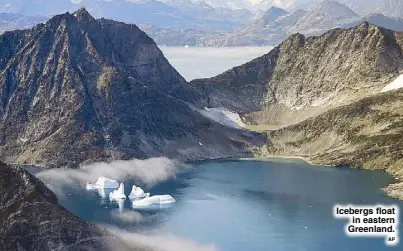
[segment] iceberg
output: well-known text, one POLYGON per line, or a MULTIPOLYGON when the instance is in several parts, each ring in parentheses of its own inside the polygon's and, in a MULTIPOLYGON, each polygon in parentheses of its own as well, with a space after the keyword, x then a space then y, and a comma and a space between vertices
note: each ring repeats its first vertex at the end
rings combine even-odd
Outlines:
POLYGON ((99 177, 95 184, 89 183, 88 182, 86 186, 87 190, 89 190, 102 188, 111 189, 115 189, 119 187, 119 183, 115 180, 110 179, 103 177, 99 177))
POLYGON ((122 199, 126 199, 126 196, 124 192, 124 185, 125 184, 121 183, 118 189, 113 191, 109 195, 110 200, 122 199))
POLYGON ((146 197, 150 195, 149 193, 146 194, 143 189, 134 185, 133 186, 131 192, 129 196, 130 199, 141 199, 146 197))
POLYGON ((176 202, 176 200, 170 195, 161 195, 149 196, 149 195, 144 198, 145 199, 136 200, 132 202, 134 208, 135 207, 146 207, 154 205, 159 205, 170 204, 176 202))

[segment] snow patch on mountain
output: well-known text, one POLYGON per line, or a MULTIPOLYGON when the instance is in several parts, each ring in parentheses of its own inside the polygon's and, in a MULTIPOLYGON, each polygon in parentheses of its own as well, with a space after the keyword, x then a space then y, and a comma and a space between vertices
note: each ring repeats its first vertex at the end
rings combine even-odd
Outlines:
POLYGON ((383 88, 381 92, 387 92, 389 91, 398 89, 403 88, 403 74, 402 74, 393 81, 389 84, 383 88))
POLYGON ((245 127, 245 125, 240 117, 238 113, 232 112, 225 108, 204 108, 204 110, 199 110, 200 113, 204 116, 214 121, 226 126, 235 128, 239 129, 245 127))

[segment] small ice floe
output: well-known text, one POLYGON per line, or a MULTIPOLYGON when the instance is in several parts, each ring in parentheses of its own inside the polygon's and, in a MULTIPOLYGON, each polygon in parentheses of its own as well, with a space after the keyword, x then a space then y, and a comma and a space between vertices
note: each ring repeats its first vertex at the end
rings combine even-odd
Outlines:
POLYGON ((146 194, 143 189, 134 185, 133 186, 131 192, 129 196, 130 199, 142 199, 150 195, 149 193, 146 194))
POLYGON ((171 204, 177 201, 170 195, 161 195, 149 196, 149 195, 142 199, 133 201, 133 207, 136 208, 147 207, 157 205, 159 206, 164 205, 171 204))
POLYGON ((124 192, 124 185, 122 182, 117 190, 115 190, 109 194, 109 198, 112 200, 121 199, 126 199, 126 196, 124 192))
POLYGON ((103 177, 99 177, 95 184, 89 183, 88 182, 86 186, 87 190, 100 189, 115 189, 119 187, 119 183, 115 180, 103 177))

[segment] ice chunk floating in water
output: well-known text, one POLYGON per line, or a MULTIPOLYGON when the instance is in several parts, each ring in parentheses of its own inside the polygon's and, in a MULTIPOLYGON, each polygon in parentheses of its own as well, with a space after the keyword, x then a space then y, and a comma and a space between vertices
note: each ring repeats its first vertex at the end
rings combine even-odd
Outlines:
POLYGON ((143 189, 134 185, 133 184, 132 190, 129 196, 130 199, 141 199, 145 197, 150 195, 149 193, 147 194, 145 193, 143 189))
POLYGON ((117 190, 115 190, 109 194, 109 197, 111 200, 116 199, 114 200, 119 199, 126 199, 126 196, 124 192, 124 185, 122 182, 117 190))
POLYGON ((164 205, 174 203, 176 200, 170 195, 157 195, 153 196, 148 196, 143 199, 139 200, 132 201, 134 209, 135 208, 142 207, 146 207, 156 205, 164 205))
POLYGON ((103 177, 99 177, 96 183, 95 184, 87 183, 88 184, 86 186, 87 190, 103 188, 110 189, 115 189, 119 187, 119 183, 115 180, 110 179, 103 177))

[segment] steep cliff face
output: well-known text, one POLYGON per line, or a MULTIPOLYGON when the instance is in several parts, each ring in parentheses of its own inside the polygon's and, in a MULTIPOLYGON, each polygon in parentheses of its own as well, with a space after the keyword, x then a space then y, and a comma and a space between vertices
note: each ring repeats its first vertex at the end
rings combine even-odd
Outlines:
POLYGON ((54 17, 45 24, 37 26, 30 30, 7 32, 0 37, 0 156, 12 162, 42 164, 49 167, 76 166, 81 163, 97 160, 140 158, 165 155, 182 159, 194 159, 231 156, 237 153, 248 154, 242 142, 245 136, 217 124, 203 117, 188 104, 198 97, 198 93, 190 89, 186 82, 168 62, 153 40, 135 26, 103 19, 95 20, 84 8, 73 14, 68 13, 54 17), (203 142, 204 148, 198 143, 203 142))
POLYGON ((26 171, 18 167, 12 167, 0 162, 0 250, 17 250, 19 251, 32 250, 44 251, 51 250, 143 250, 144 249, 129 248, 117 237, 95 226, 89 224, 77 217, 73 215, 59 205, 57 197, 42 182, 26 171))
POLYGON ((403 35, 368 23, 364 23, 352 29, 338 29, 332 30, 319 37, 306 38, 298 34, 292 36, 272 51, 258 59, 244 65, 235 68, 213 78, 192 81, 191 85, 199 89, 203 97, 202 101, 212 107, 222 106, 243 113, 247 121, 252 123, 285 125, 295 123, 323 112, 331 108, 350 103, 379 92, 385 85, 393 80, 403 68, 402 48, 403 44, 403 35))

